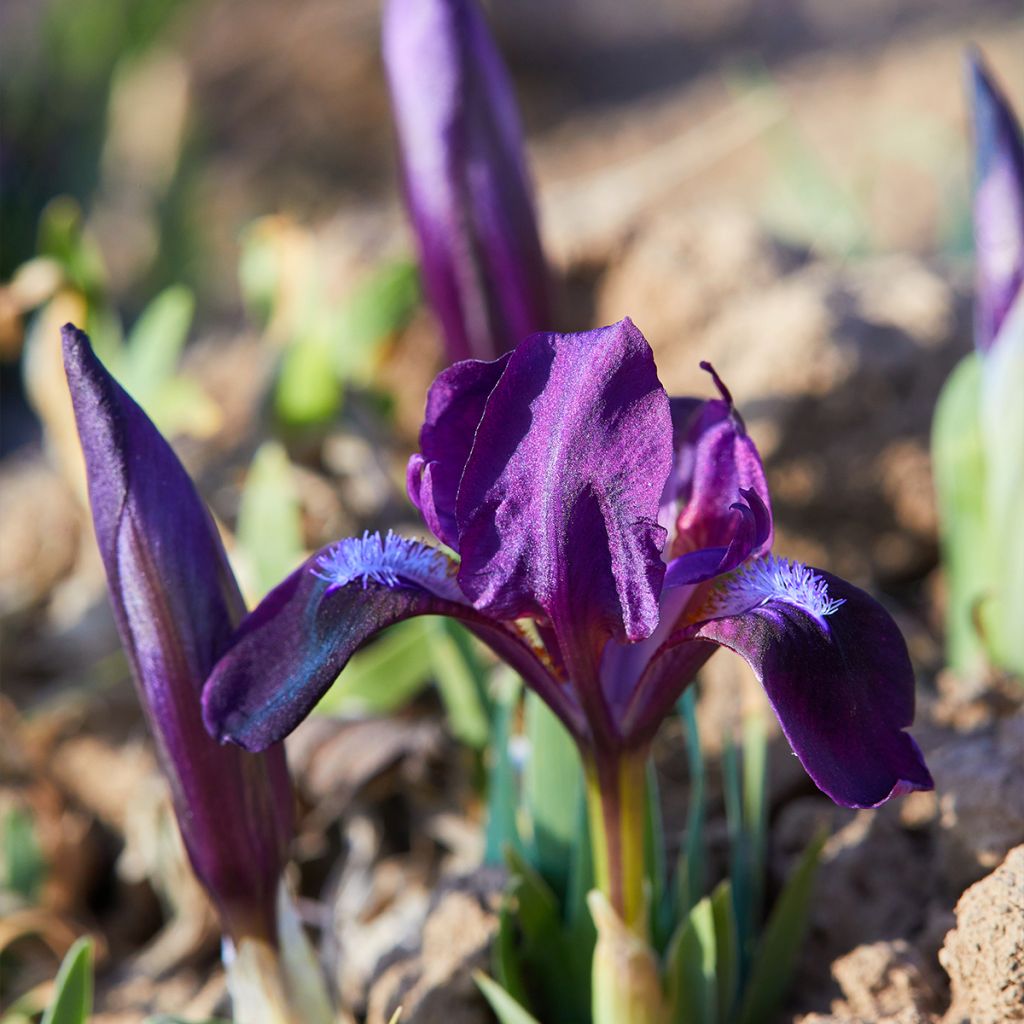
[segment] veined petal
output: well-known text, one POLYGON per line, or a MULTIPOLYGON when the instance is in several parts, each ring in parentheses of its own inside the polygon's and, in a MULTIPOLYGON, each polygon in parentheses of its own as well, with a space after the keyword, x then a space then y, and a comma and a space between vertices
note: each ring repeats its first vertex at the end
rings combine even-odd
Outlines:
POLYGON ((748 560, 754 552, 762 552, 766 543, 770 545, 773 531, 770 512, 756 491, 752 489, 741 489, 742 500, 734 503, 730 509, 734 514, 731 526, 720 539, 726 542, 715 546, 700 548, 674 558, 668 565, 664 584, 665 588, 692 585, 734 570, 748 560))
POLYGON ((532 332, 550 326, 548 274, 540 244, 517 107, 507 74, 477 0, 389 0, 384 15, 383 48, 402 159, 406 199, 420 251, 425 290, 442 325, 450 359, 492 358, 508 350, 532 332))
POLYGON ((968 62, 972 83, 975 140, 974 229, 976 277, 975 298, 975 344, 983 353, 991 348, 1012 305, 1024 286, 1024 143, 1020 126, 1004 96, 978 54, 968 62))
POLYGON ((235 937, 253 931, 272 942, 277 890, 291 832, 292 799, 282 747, 258 757, 217 745, 204 731, 199 691, 209 671, 225 649, 245 609, 214 524, 180 462, 148 418, 98 362, 84 334, 69 325, 63 331, 64 360, 84 456, 96 534, 118 628, 170 788, 182 836, 197 875, 213 897, 235 937))
POLYGON ((686 431, 677 431, 675 466, 671 479, 674 488, 663 495, 663 523, 672 509, 678 509, 670 552, 672 562, 679 562, 669 575, 672 585, 697 582, 735 567, 748 557, 766 554, 771 548, 773 533, 768 490, 759 454, 732 402, 731 396, 709 363, 700 364, 711 374, 723 397, 705 402, 692 412, 686 431))
POLYGON ((454 550, 458 550, 455 505, 458 488, 488 397, 500 378, 508 360, 507 355, 491 362, 468 360, 454 364, 437 376, 428 393, 425 419, 420 435, 421 452, 410 459, 407 477, 407 487, 410 499, 420 511, 433 534, 454 550))
POLYGON ((914 674, 903 638, 889 614, 867 594, 839 578, 771 556, 738 573, 714 593, 701 614, 715 616, 687 633, 691 639, 708 640, 739 653, 750 665, 762 683, 790 745, 815 784, 836 803, 851 807, 873 807, 905 792, 932 788, 932 780, 916 742, 904 730, 912 724, 914 709, 914 674))
POLYGON ((551 620, 565 655, 584 651, 595 664, 603 640, 610 634, 623 641, 643 639, 655 629, 664 567, 660 555, 665 535, 657 520, 660 497, 671 466, 672 429, 668 401, 657 375, 649 345, 629 319, 609 327, 575 335, 536 334, 518 346, 489 398, 461 482, 456 506, 462 559, 458 582, 476 606, 501 619, 528 616, 551 620))
POLYGON ((283 738, 307 716, 359 647, 389 625, 419 615, 447 615, 458 619, 522 674, 571 731, 579 734, 579 718, 566 688, 556 681, 517 632, 476 612, 463 598, 454 579, 454 564, 437 549, 393 535, 367 534, 325 548, 274 589, 242 623, 229 650, 213 670, 204 690, 204 717, 210 733, 251 750, 261 750, 283 738))

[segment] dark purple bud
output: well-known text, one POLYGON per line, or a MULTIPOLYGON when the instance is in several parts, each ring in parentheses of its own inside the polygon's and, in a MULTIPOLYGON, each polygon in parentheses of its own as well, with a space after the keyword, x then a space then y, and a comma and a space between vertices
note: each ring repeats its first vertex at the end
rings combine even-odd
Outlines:
POLYGON ((442 326, 449 360, 497 358, 534 331, 551 327, 548 273, 540 244, 517 107, 505 68, 477 0, 389 0, 384 13, 383 48, 399 142, 406 200, 418 244, 425 290, 442 326))
POLYGON ((969 57, 969 70, 972 86, 975 147, 974 202, 975 284, 975 342, 982 352, 988 351, 994 343, 1011 307, 1018 298, 1024 285, 1024 145, 1020 126, 1003 94, 987 70, 979 54, 969 57))
POLYGON ((170 788, 182 837, 195 871, 220 910, 226 933, 236 940, 248 935, 275 941, 275 903, 292 827, 292 798, 283 749, 279 745, 259 757, 216 743, 205 730, 201 712, 201 688, 208 674, 225 649, 245 609, 214 524, 182 465, 150 420, 98 361, 85 334, 68 324, 63 331, 64 361, 84 456, 96 534, 119 632, 170 788))

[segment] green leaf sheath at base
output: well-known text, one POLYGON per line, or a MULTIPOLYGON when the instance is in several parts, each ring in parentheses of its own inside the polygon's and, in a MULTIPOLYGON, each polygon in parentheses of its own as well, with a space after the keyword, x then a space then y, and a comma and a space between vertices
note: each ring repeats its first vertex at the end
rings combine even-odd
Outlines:
POLYGON ((531 826, 530 855, 537 869, 562 899, 567 894, 572 866, 574 846, 580 841, 580 822, 583 799, 583 776, 580 756, 573 740, 554 714, 534 693, 528 692, 524 702, 525 732, 530 747, 525 769, 523 795, 527 819, 531 826))
POLYGON ((689 801, 687 811, 686 838, 677 869, 677 914, 682 918, 703 895, 705 886, 704 833, 704 823, 706 815, 705 769, 696 717, 696 686, 691 684, 678 703, 684 724, 687 760, 689 771, 689 801))
POLYGON ((705 896, 693 906, 678 927, 666 957, 666 982, 672 1024, 717 1024, 718 1015, 717 978, 717 953, 714 916, 710 898, 705 896))
POLYGON ((719 1024, 728 1024, 732 1019, 733 1009, 736 1004, 740 978, 738 937, 735 915, 735 900, 729 880, 723 880, 715 888, 710 897, 715 926, 717 1003, 719 1024))
POLYGON ((508 988, 524 1001, 528 997, 545 1021, 583 1022, 588 1019, 591 957, 594 943, 580 942, 573 930, 565 927, 559 902, 551 889, 519 852, 510 847, 506 851, 509 872, 512 878, 506 905, 510 910, 509 922, 518 933, 518 944, 503 951, 512 956, 511 961, 502 965, 502 979, 508 988))
POLYGON ((84 936, 74 943, 64 958, 55 981, 54 997, 42 1018, 41 1024, 85 1024, 92 1010, 93 992, 92 961, 92 941, 84 936))
POLYGON ((775 904, 759 942, 743 1001, 739 1024, 759 1024, 772 1019, 788 990, 795 962, 806 933, 809 909, 821 852, 827 837, 824 830, 809 844, 775 904))
POLYGON ((976 671, 986 662, 976 616, 993 579, 994 539, 989 536, 985 509, 986 481, 986 461, 981 423, 982 363, 979 353, 971 353, 960 362, 947 381, 939 397, 932 426, 932 451, 943 557, 947 588, 947 651, 951 666, 963 673, 976 671))
POLYGON ((485 832, 485 863, 492 865, 501 864, 510 851, 521 852, 521 842, 516 820, 517 792, 517 779, 510 748, 513 721, 522 689, 522 683, 514 673, 507 671, 502 673, 497 682, 495 707, 492 722, 490 750, 491 763, 488 767, 487 818, 485 832))
POLYGON ((985 357, 982 370, 980 423, 985 455, 985 508, 993 569, 991 600, 983 603, 980 614, 985 640, 994 663, 1024 678, 1024 290, 1024 286, 1003 322, 995 343, 985 357))
POLYGON ((501 1024, 539 1024, 536 1018, 528 1012, 506 991, 492 979, 478 971, 474 975, 474 980, 501 1024))

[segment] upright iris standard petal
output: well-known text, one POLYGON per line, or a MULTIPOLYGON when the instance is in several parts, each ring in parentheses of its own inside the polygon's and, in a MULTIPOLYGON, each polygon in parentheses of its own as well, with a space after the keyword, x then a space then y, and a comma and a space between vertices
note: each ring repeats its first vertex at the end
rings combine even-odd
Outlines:
POLYGON ((426 291, 443 329, 450 360, 491 359, 514 347, 525 335, 550 326, 548 275, 539 239, 518 114, 510 82, 477 0, 389 0, 384 15, 383 47, 401 153, 406 198, 419 248, 426 291))
POLYGON ((769 494, 760 456, 732 402, 731 394, 708 363, 701 366, 711 374, 723 397, 705 402, 694 411, 676 449, 672 486, 663 497, 663 522, 666 509, 678 508, 670 551, 669 585, 693 584, 734 568, 748 557, 768 553, 773 537, 769 494))
POLYGON ((491 362, 468 360, 457 363, 439 374, 428 393, 425 421, 420 433, 421 452, 410 459, 408 474, 408 490, 410 498, 435 536, 454 550, 459 550, 455 514, 457 491, 487 399, 503 372, 508 359, 507 355, 491 362))
POLYGON ((914 709, 914 676, 906 646, 896 624, 884 609, 864 592, 837 577, 771 556, 742 570, 721 587, 706 610, 715 616, 689 635, 730 648, 747 660, 760 680, 790 744, 814 783, 836 803, 851 807, 872 807, 905 792, 932 788, 933 783, 917 744, 904 730, 912 724, 914 709))
POLYGON ((291 795, 283 751, 279 746, 258 757, 218 745, 207 734, 201 717, 200 690, 208 673, 224 650, 245 609, 214 525, 181 464, 148 418, 98 362, 85 335, 69 325, 63 330, 64 359, 86 465, 95 529, 117 623, 170 788, 184 842, 196 873, 218 905, 233 937, 250 933, 273 938, 275 900, 291 831, 291 795))
POLYGON ((629 319, 609 327, 574 335, 536 334, 519 345, 489 398, 458 490, 457 513, 461 556, 460 585, 477 607, 498 618, 532 616, 552 622, 565 657, 577 654, 596 659, 600 643, 611 634, 624 641, 646 638, 656 627, 664 565, 660 557, 666 533, 657 523, 660 497, 671 466, 672 428, 667 397, 659 383, 649 345, 629 319))
POLYGON ((975 143, 974 222, 976 273, 975 304, 975 339, 982 353, 991 348, 1012 305, 1024 287, 1024 142, 1020 128, 1005 98, 978 55, 969 64, 973 86, 975 143))
POLYGON ((509 627, 485 618, 468 605, 457 588, 449 560, 438 551, 412 540, 376 534, 342 541, 321 551, 275 588, 243 622, 231 648, 214 669, 204 691, 204 715, 210 732, 252 750, 261 750, 290 733, 318 702, 358 648, 388 625, 419 615, 445 615, 457 618, 525 677, 574 734, 580 735, 578 716, 566 691, 550 675, 528 645, 509 627))

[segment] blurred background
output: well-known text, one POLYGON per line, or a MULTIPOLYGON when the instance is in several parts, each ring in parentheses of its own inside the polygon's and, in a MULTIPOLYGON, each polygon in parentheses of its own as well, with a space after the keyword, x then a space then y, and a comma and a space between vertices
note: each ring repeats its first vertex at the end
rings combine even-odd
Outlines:
MULTIPOLYGON (((0 8, 0 629, 3 689, 0 698, 0 1010, 20 1022, 42 1003, 60 955, 83 929, 99 936, 101 1021, 135 1021, 157 1011, 206 1018, 224 1006, 212 919, 182 868, 163 794, 106 603, 59 356, 58 327, 69 319, 87 328, 104 359, 171 439, 217 515, 251 602, 315 547, 366 528, 418 528, 403 491, 404 461, 415 448, 426 388, 444 359, 436 325, 421 301, 411 239, 401 208, 390 114, 379 50, 379 3, 354 0, 8 0, 0 8)), ((778 551, 831 569, 879 592, 899 620, 937 707, 922 729, 970 731, 979 721, 942 711, 941 592, 927 440, 940 384, 970 345, 970 140, 963 59, 966 46, 980 47, 1019 112, 1024 108, 1024 20, 1019 0, 635 0, 492 0, 488 7, 523 109, 546 249, 560 289, 559 328, 582 329, 630 315, 650 340, 669 393, 709 393, 698 360, 710 358, 729 385, 766 459, 779 527, 778 551)), ((305 813, 296 852, 310 923, 348 949, 338 981, 350 1006, 378 1021, 396 983, 380 960, 422 925, 436 881, 479 860, 479 764, 465 753, 484 745, 472 701, 450 681, 436 697, 412 635, 357 671, 289 749, 305 813)), ((796 1001, 809 1010, 837 996, 830 958, 880 935, 913 935, 932 959, 954 897, 1010 839, 978 836, 968 819, 950 848, 930 833, 941 812, 923 798, 896 823, 944 874, 902 869, 882 925, 852 905, 845 924, 815 922, 823 964, 806 966, 796 1001)), ((773 754, 773 812, 782 866, 811 832, 818 801, 781 746, 773 754)), ((738 667, 710 663, 701 708, 710 743, 758 693, 738 667)), ((665 755, 666 772, 686 791, 680 750, 665 755)))

